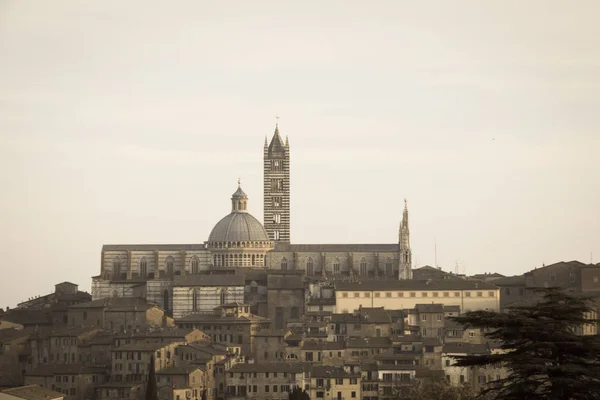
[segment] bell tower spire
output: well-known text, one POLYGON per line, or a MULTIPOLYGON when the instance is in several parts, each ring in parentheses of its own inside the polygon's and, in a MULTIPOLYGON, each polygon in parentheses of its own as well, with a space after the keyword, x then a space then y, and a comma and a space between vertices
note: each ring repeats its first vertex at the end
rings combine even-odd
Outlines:
POLYGON ((402 220, 399 229, 399 279, 411 279, 412 275, 412 258, 410 246, 410 237, 408 213, 407 200, 404 198, 404 208, 402 220))
POLYGON ((290 243, 290 151, 288 139, 284 142, 280 134, 278 123, 279 117, 276 117, 276 124, 274 133, 270 143, 264 147, 264 226, 269 236, 269 239, 276 243, 290 243))

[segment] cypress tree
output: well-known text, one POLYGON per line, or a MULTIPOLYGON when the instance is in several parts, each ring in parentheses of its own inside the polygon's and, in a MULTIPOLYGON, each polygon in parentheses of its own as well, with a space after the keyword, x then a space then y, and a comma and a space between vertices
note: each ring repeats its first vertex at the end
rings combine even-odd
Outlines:
POLYGON ((582 336, 581 330, 585 324, 597 324, 598 320, 588 318, 597 311, 591 298, 565 293, 561 288, 545 288, 534 291, 542 298, 535 304, 510 307, 506 313, 499 313, 487 311, 473 311, 451 319, 468 327, 484 328, 487 339, 501 343, 500 352, 496 354, 465 356, 456 357, 456 366, 476 367, 500 365, 508 369, 508 376, 487 386, 483 393, 494 393, 497 399, 569 400, 600 399, 600 341, 598 335, 582 336))
POLYGON ((148 379, 145 397, 145 400, 158 400, 158 393, 156 379, 155 374, 155 370, 154 355, 151 356, 149 367, 148 379))

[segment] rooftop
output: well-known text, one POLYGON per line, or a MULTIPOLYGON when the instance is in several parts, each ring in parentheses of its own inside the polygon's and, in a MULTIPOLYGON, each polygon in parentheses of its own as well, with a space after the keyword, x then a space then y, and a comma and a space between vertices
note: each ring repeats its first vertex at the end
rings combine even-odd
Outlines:
POLYGON ((61 393, 35 385, 30 385, 26 386, 18 387, 3 390, 1 393, 5 394, 19 398, 29 400, 47 400, 62 399, 66 396, 61 393))
POLYGON ((481 289, 496 290, 499 288, 493 284, 475 280, 458 280, 367 280, 360 282, 337 282, 337 290, 342 291, 394 291, 419 290, 423 291, 440 290, 470 290, 481 289))

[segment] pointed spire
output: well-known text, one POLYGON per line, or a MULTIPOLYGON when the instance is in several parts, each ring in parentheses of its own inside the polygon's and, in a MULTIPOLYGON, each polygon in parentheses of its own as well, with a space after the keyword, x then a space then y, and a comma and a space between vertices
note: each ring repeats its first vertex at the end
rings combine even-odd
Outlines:
POLYGON ((403 228, 408 230, 408 211, 407 204, 407 200, 405 197, 404 202, 404 208, 402 222, 402 228, 403 228))
POLYGON ((268 140, 266 134, 265 136, 264 147, 267 147, 268 145, 268 140))
POLYGON ((289 142, 288 135, 286 135, 285 146, 288 147, 289 147, 289 142))
POLYGON ((273 154, 274 153, 279 153, 283 154, 285 152, 284 147, 284 143, 280 135, 279 129, 278 127, 278 123, 277 121, 273 137, 269 145, 268 149, 269 155, 273 154))

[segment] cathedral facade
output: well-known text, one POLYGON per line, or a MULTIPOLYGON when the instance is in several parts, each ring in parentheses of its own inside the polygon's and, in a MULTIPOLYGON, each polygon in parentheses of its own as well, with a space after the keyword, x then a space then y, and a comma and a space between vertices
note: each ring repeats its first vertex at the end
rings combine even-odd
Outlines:
MULTIPOLYGON (((201 244, 129 245, 104 245, 101 253, 100 274, 92 278, 92 299, 108 297, 143 297, 171 312, 176 318, 195 313, 207 312, 216 306, 259 297, 260 273, 291 271, 302 274, 313 281, 330 280, 411 279, 411 262, 410 237, 406 201, 397 242, 378 244, 291 244, 290 169, 290 147, 288 139, 283 140, 277 126, 270 143, 265 138, 264 153, 264 222, 260 222, 248 212, 248 197, 239 185, 231 199, 231 213, 220 220, 211 231, 207 241, 201 244)), ((267 310, 263 305, 257 310, 267 310)))

